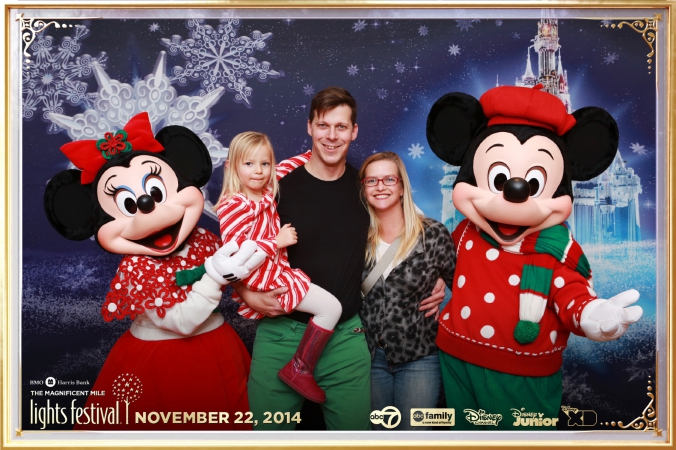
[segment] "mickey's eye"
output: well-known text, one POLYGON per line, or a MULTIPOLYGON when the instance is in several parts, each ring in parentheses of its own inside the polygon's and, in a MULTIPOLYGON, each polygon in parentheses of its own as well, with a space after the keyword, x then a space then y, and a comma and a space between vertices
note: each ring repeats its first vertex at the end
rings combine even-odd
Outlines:
POLYGON ((162 181, 162 179, 156 176, 149 176, 146 180, 145 184, 144 189, 147 194, 151 196, 156 203, 163 203, 166 199, 166 189, 162 181))
POLYGON ((498 194, 503 191, 504 184, 511 178, 510 172, 507 166, 502 163, 498 162, 491 165, 488 174, 488 182, 489 188, 493 193, 498 194))
POLYGON ((117 205, 119 210, 125 215, 129 217, 133 217, 136 213, 138 208, 135 195, 131 192, 125 189, 119 189, 115 195, 115 201, 117 205))
POLYGON ((535 198, 539 196, 542 192, 545 186, 546 182, 546 172, 543 168, 538 166, 530 169, 526 175, 525 179, 529 183, 530 187, 530 196, 535 198))

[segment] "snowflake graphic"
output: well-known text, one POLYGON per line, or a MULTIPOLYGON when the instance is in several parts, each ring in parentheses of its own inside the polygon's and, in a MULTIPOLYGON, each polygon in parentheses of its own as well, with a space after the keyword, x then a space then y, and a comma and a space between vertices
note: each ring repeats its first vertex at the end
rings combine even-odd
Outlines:
POLYGON ((496 26, 501 26, 503 23, 503 21, 499 19, 495 21, 496 26))
POLYGON ((149 26, 149 31, 154 32, 159 30, 160 28, 159 24, 158 23, 154 23, 149 26))
POLYGON ((377 95, 379 99, 383 100, 384 99, 388 96, 388 91, 384 89, 381 88, 376 91, 376 95, 377 95))
POLYGON ((395 64, 395 68, 398 73, 403 73, 405 70, 405 65, 403 64, 404 63, 398 62, 395 64))
MULTIPOLYGON (((210 126, 209 119, 211 107, 215 105, 226 91, 222 86, 203 96, 177 96, 176 90, 171 86, 171 80, 166 74, 166 52, 160 52, 153 71, 133 86, 110 78, 98 62, 93 62, 92 66, 99 88, 91 107, 82 113, 71 117, 52 111, 46 116, 52 123, 65 129, 71 139, 75 141, 86 139, 100 140, 104 132, 122 129, 132 117, 141 112, 148 112, 151 123, 155 132, 166 125, 180 125, 191 129, 203 142, 209 151, 214 169, 222 165, 227 156, 227 149, 222 146, 215 136, 208 131, 210 126)), ((205 212, 216 220, 216 216, 211 210, 212 203, 208 200, 208 191, 205 186, 202 190, 205 195, 205 212)))
POLYGON ((210 134, 216 139, 220 139, 221 136, 216 129, 209 128, 205 131, 210 134))
POLYGON ((517 32, 513 32, 512 35, 513 39, 516 40, 520 39, 520 34, 517 32))
POLYGON ((618 54, 613 52, 608 54, 604 57, 604 63, 608 65, 613 63, 618 60, 619 56, 618 54))
POLYGON ((423 25, 418 28, 418 32, 420 36, 427 36, 429 31, 428 28, 428 27, 423 25))
POLYGON ((449 53, 453 56, 458 56, 456 55, 460 54, 460 47, 457 45, 454 44, 448 47, 450 48, 448 49, 449 53))
POLYGON ((655 210, 656 209, 656 205, 653 201, 649 200, 646 200, 643 204, 644 208, 655 210))
POLYGON ((636 155, 644 156, 647 154, 647 150, 644 145, 640 145, 639 143, 632 143, 630 147, 633 153, 638 154, 636 155))
POLYGON ((461 29, 461 31, 467 31, 474 26, 471 24, 473 23, 473 19, 459 19, 461 20, 456 20, 456 27, 461 29))
POLYGON ((364 20, 358 20, 358 21, 354 23, 352 29, 353 27, 354 32, 357 32, 363 30, 366 26, 366 21, 364 20))
POLYGON ((266 41, 272 37, 272 33, 262 33, 256 30, 251 33, 251 37, 237 35, 241 24, 240 19, 234 18, 220 19, 216 29, 206 24, 204 19, 195 19, 186 20, 186 26, 190 31, 190 38, 185 40, 179 35, 173 35, 170 39, 162 38, 161 43, 168 48, 168 52, 172 55, 181 54, 186 61, 185 67, 175 66, 172 70, 172 82, 176 81, 181 85, 186 85, 188 79, 199 80, 204 91, 201 95, 211 92, 220 87, 234 93, 234 101, 251 107, 250 99, 254 89, 247 85, 246 78, 256 77, 263 82, 270 78, 280 78, 280 73, 271 69, 269 61, 259 62, 251 55, 255 52, 264 50, 267 46, 266 41))
POLYGON ((413 144, 408 148, 409 152, 409 157, 410 155, 412 159, 421 158, 424 153, 423 147, 418 143, 414 144, 413 144))
POLYGON ((314 87, 308 84, 303 87, 303 91, 305 95, 310 96, 312 96, 314 93, 314 87))
POLYGON ((612 25, 612 21, 607 19, 605 19, 601 21, 601 24, 606 27, 608 27, 612 25))
POLYGON ((80 105, 90 108, 98 95, 94 93, 88 93, 88 84, 82 81, 92 76, 94 62, 105 68, 108 57, 105 52, 101 52, 96 58, 86 54, 76 56, 81 50, 82 46, 81 41, 89 36, 90 31, 87 27, 80 25, 75 25, 72 36, 63 37, 60 45, 56 48, 53 43, 54 38, 42 33, 38 35, 30 48, 33 56, 29 65, 23 65, 22 88, 22 115, 25 120, 32 120, 40 108, 42 111, 42 119, 50 124, 46 132, 51 134, 58 133, 60 128, 48 120, 49 113, 63 113, 64 100, 73 106, 80 105))
POLYGON ((350 76, 354 76, 357 75, 359 70, 356 65, 353 64, 348 67, 347 71, 350 76))

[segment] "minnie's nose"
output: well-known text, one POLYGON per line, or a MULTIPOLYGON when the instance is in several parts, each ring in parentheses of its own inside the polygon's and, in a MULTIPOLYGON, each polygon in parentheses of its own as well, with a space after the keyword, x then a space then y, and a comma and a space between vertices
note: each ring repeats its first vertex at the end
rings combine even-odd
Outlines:
POLYGON ((138 209, 145 214, 149 213, 153 211, 155 207, 155 202, 153 198, 149 195, 142 195, 138 198, 137 203, 138 209))

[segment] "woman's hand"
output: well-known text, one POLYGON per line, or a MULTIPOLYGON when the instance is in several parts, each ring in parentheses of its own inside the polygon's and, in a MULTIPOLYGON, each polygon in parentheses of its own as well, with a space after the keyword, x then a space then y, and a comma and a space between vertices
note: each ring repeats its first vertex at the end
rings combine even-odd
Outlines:
POLYGON ((425 313, 425 317, 429 317, 434 315, 436 321, 437 321, 440 313, 439 306, 442 303, 445 296, 446 285, 443 279, 439 278, 436 283, 430 296, 427 298, 421 301, 419 311, 428 311, 425 313))
POLYGON ((230 284, 249 307, 255 310, 255 311, 268 317, 272 317, 287 314, 281 306, 276 297, 288 291, 288 287, 281 287, 271 291, 261 292, 252 291, 240 282, 230 284))
POLYGON ((297 233, 294 227, 291 226, 291 224, 285 224, 280 230, 280 231, 276 238, 277 246, 280 249, 296 244, 298 240, 297 237, 297 233))

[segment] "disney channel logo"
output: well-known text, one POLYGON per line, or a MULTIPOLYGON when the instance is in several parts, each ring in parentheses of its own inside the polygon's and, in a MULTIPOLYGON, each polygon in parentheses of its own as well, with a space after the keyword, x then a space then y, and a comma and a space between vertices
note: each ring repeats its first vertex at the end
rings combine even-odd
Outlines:
POLYGON ((478 426, 496 426, 496 428, 503 417, 502 414, 496 414, 486 413, 486 410, 480 409, 477 411, 470 409, 463 409, 466 414, 465 418, 468 422, 478 426))
POLYGON ((376 425, 381 425, 388 429, 396 428, 399 424, 401 420, 401 414, 399 410, 395 407, 391 406, 387 406, 381 410, 375 410, 371 412, 370 417, 371 422, 376 425))

